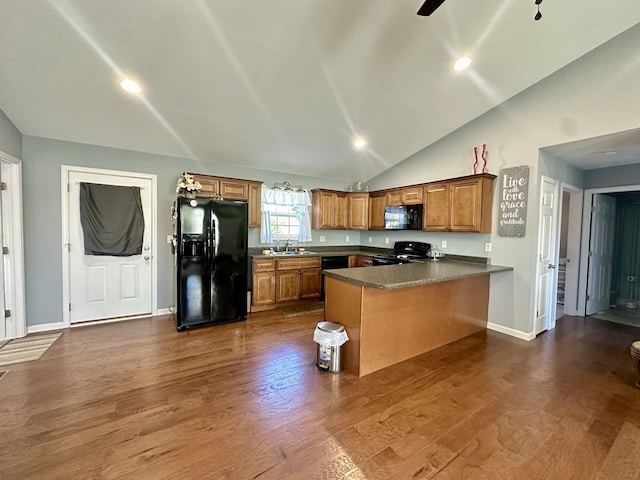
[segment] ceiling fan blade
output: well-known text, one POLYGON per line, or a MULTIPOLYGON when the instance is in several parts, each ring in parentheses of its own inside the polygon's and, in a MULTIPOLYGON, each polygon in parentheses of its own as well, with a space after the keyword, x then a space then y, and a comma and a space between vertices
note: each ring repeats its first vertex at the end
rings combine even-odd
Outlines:
POLYGON ((432 14, 445 0, 426 0, 420 8, 416 14, 423 16, 428 16, 432 14))

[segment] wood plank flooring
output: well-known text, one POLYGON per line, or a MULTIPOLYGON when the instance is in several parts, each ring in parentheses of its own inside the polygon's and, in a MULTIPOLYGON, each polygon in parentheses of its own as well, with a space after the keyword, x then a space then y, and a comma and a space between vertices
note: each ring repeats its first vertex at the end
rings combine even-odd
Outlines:
POLYGON ((170 316, 67 330, 40 360, 9 366, 0 383, 0 479, 427 479, 640 479, 640 391, 634 384, 638 376, 629 354, 629 345, 640 337, 639 328, 583 317, 562 317, 555 329, 528 343, 492 331, 479 333, 402 363, 361 378, 347 372, 328 374, 315 368, 316 349, 311 336, 323 313, 287 318, 276 312, 253 313, 248 321, 177 333, 170 316))

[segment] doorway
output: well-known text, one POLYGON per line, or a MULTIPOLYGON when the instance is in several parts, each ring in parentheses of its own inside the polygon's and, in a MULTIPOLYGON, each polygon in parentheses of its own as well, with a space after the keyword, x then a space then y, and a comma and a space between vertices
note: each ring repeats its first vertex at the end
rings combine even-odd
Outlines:
MULTIPOLYGON (((591 313, 592 317, 600 319, 629 325, 640 326, 640 312, 638 308, 638 287, 637 283, 640 267, 640 217, 636 217, 636 212, 640 212, 640 185, 631 185, 618 187, 604 187, 585 191, 585 205, 590 205, 594 196, 603 194, 616 200, 616 226, 613 239, 614 246, 613 250, 612 271, 611 279, 604 287, 610 295, 608 305, 596 312, 588 312, 586 295, 580 295, 578 307, 581 314, 591 313)), ((586 207, 583 215, 582 248, 585 254, 581 260, 581 269, 588 267, 589 238, 591 211, 586 207)), ((589 287, 588 274, 580 275, 580 292, 587 292, 589 287)))
POLYGON ((640 326, 640 310, 638 302, 638 277, 640 270, 640 191, 619 191, 605 194, 616 202, 616 211, 612 258, 611 279, 606 286, 609 297, 609 301, 605 308, 600 309, 596 312, 591 312, 588 307, 586 312, 595 318, 633 326, 640 326))
POLYGON ((25 298, 23 230, 21 161, 12 156, 0 151, 0 237, 2 241, 2 262, 0 262, 0 314, 0 340, 23 337, 27 335, 25 298))
POLYGON ((94 321, 119 320, 157 314, 156 299, 156 175, 77 167, 62 166, 62 191, 67 193, 63 198, 63 306, 63 323, 65 327, 94 321), (85 254, 80 216, 79 193, 81 183, 94 184, 128 189, 132 187, 138 191, 144 220, 144 237, 142 247, 139 252, 125 256, 115 256, 111 254, 85 254))

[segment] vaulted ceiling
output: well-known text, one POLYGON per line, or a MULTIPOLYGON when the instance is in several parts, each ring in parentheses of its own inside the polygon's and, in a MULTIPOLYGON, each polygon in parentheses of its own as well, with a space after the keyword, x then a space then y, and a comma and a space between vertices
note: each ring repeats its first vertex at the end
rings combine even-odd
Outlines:
POLYGON ((542 1, 542 19, 534 22, 534 0, 447 0, 430 18, 415 15, 421 0, 184 0, 4 0, 0 1, 0 107, 23 134, 245 166, 350 182, 371 178, 537 82, 640 21, 640 3, 636 0, 597 1, 587 0, 542 1), (143 87, 141 96, 123 93, 118 84, 123 77, 134 77, 143 87), (471 68, 458 74, 452 70, 452 62, 463 53, 473 57, 471 68), (351 145, 357 134, 368 139, 368 147, 358 152, 351 145))

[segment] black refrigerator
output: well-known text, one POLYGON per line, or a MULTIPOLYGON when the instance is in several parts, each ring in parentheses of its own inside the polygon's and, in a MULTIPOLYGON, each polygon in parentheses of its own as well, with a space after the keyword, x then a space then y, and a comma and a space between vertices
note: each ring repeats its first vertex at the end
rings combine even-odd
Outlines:
POLYGON ((193 199, 179 197, 177 201, 176 237, 177 295, 176 327, 178 331, 192 328, 247 319, 247 275, 248 211, 247 202, 237 201, 212 200, 203 198, 193 199))

